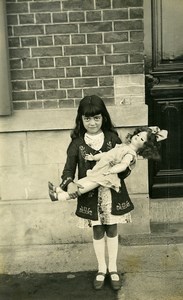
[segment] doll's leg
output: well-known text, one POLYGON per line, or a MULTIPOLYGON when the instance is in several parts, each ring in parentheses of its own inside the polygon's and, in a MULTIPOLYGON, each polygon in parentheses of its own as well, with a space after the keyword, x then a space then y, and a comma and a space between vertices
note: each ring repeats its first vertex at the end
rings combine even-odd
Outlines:
POLYGON ((49 190, 50 190, 57 193, 62 192, 62 190, 59 185, 57 188, 53 183, 49 182, 48 181, 48 186, 49 190))
MULTIPOLYGON (((57 190, 56 186, 54 190, 49 188, 49 195, 52 201, 54 201, 61 200, 59 201, 67 200, 71 199, 68 193, 69 192, 66 192, 61 189, 59 191, 57 190)), ((79 188, 80 195, 90 191, 95 188, 99 186, 100 185, 94 182, 90 181, 89 181, 87 177, 86 177, 77 181, 77 183, 81 185, 84 188, 79 188)))
POLYGON ((91 181, 86 177, 83 178, 78 180, 77 183, 81 185, 84 188, 79 188, 79 192, 82 194, 86 193, 94 189, 99 186, 99 184, 95 182, 91 181))
POLYGON ((58 193, 51 191, 53 190, 49 190, 49 196, 51 200, 51 201, 66 200, 70 199, 70 197, 68 193, 62 190, 63 191, 58 193))
MULTIPOLYGON (((79 188, 79 193, 82 194, 86 193, 99 186, 97 183, 89 181, 86 177, 84 178, 83 178, 77 181, 77 183, 81 185, 82 187, 83 188, 79 188)), ((57 193, 58 200, 67 200, 71 199, 68 193, 69 192, 66 192, 62 190, 61 191, 57 193)))

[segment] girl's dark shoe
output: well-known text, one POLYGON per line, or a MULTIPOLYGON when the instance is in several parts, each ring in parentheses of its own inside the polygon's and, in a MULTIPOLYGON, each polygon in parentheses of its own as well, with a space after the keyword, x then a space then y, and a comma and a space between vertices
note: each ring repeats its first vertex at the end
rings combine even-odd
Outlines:
POLYGON ((121 284, 121 279, 118 273, 116 272, 109 272, 109 274, 111 285, 113 290, 117 290, 121 289, 122 283, 121 284), (118 277, 120 279, 118 280, 114 280, 112 276, 113 275, 117 275, 114 277, 118 277))
POLYGON ((101 290, 103 288, 105 280, 106 274, 102 272, 98 272, 96 275, 93 283, 95 291, 96 290, 101 290), (103 280, 97 280, 97 276, 102 276, 103 278, 103 280))
POLYGON ((56 193, 51 190, 49 190, 49 194, 51 201, 58 201, 58 198, 56 193))
POLYGON ((54 191, 52 192, 56 192, 56 187, 50 182, 48 182, 48 186, 49 190, 54 191))

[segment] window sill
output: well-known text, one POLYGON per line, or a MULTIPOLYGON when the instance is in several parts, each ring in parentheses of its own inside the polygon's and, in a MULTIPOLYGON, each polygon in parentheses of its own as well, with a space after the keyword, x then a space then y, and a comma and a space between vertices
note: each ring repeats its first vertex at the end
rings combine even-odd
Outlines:
MULTIPOLYGON (((43 110, 24 110, 16 111, 10 116, 0 117, 0 132, 11 132, 34 131, 57 130, 69 130, 73 128, 75 124, 76 109, 66 108, 65 109, 43 110)), ((147 124, 147 119, 148 115, 147 110, 147 106, 144 104, 138 104, 140 105, 112 106, 108 106, 107 108, 110 114, 115 127, 133 127, 145 125, 147 124)))

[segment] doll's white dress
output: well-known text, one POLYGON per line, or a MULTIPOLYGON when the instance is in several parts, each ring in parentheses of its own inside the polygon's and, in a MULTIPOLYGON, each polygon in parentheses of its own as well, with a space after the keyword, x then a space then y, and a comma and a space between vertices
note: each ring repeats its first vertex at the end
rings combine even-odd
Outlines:
MULTIPOLYGON (((103 224, 109 225, 121 223, 131 223, 132 221, 130 212, 123 215, 112 215, 111 212, 112 200, 110 188, 108 187, 99 186, 98 191, 98 219, 97 221, 93 221, 80 218, 78 218, 79 222, 78 226, 80 227, 78 228, 88 228, 88 226, 102 225, 103 224)), ((85 134, 85 143, 95 150, 100 150, 104 141, 104 136, 103 132, 95 136, 85 134)))
POLYGON ((100 185, 106 187, 111 188, 117 191, 118 193, 120 186, 120 179, 118 176, 118 174, 114 174, 104 175, 106 172, 110 171, 111 167, 112 166, 122 162, 125 156, 125 155, 130 154, 132 157, 131 163, 130 163, 129 167, 132 171, 136 163, 137 156, 135 151, 131 149, 129 145, 123 144, 117 144, 114 148, 104 154, 100 161, 97 162, 93 169, 88 171, 87 174, 88 180, 90 180, 96 182, 100 185))

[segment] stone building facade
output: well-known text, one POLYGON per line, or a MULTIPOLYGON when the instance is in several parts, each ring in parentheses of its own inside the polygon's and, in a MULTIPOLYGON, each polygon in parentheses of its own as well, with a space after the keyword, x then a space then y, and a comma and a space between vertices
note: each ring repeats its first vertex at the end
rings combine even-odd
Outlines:
MULTIPOLYGON (((144 64, 144 33, 143 0, 42 0, 38 1, 30 0, 6 0, 6 8, 8 35, 8 60, 10 68, 11 97, 1 101, 10 101, 12 109, 9 115, 0 117, 0 133, 1 159, 0 163, 1 197, 1 245, 27 245, 67 243, 89 241, 91 237, 91 230, 82 231, 76 227, 77 218, 74 214, 76 205, 75 200, 61 204, 51 204, 48 197, 47 184, 48 180, 59 183, 66 156, 66 151, 70 138, 70 131, 74 126, 76 111, 79 102, 85 95, 98 94, 105 102, 120 136, 124 140, 126 133, 133 130, 135 126, 148 125, 148 113, 145 101, 144 64)), ((148 233, 150 221, 149 212, 148 179, 147 161, 139 158, 138 166, 126 181, 127 186, 136 208, 133 214, 133 223, 119 228, 120 234, 133 233, 148 233)))

